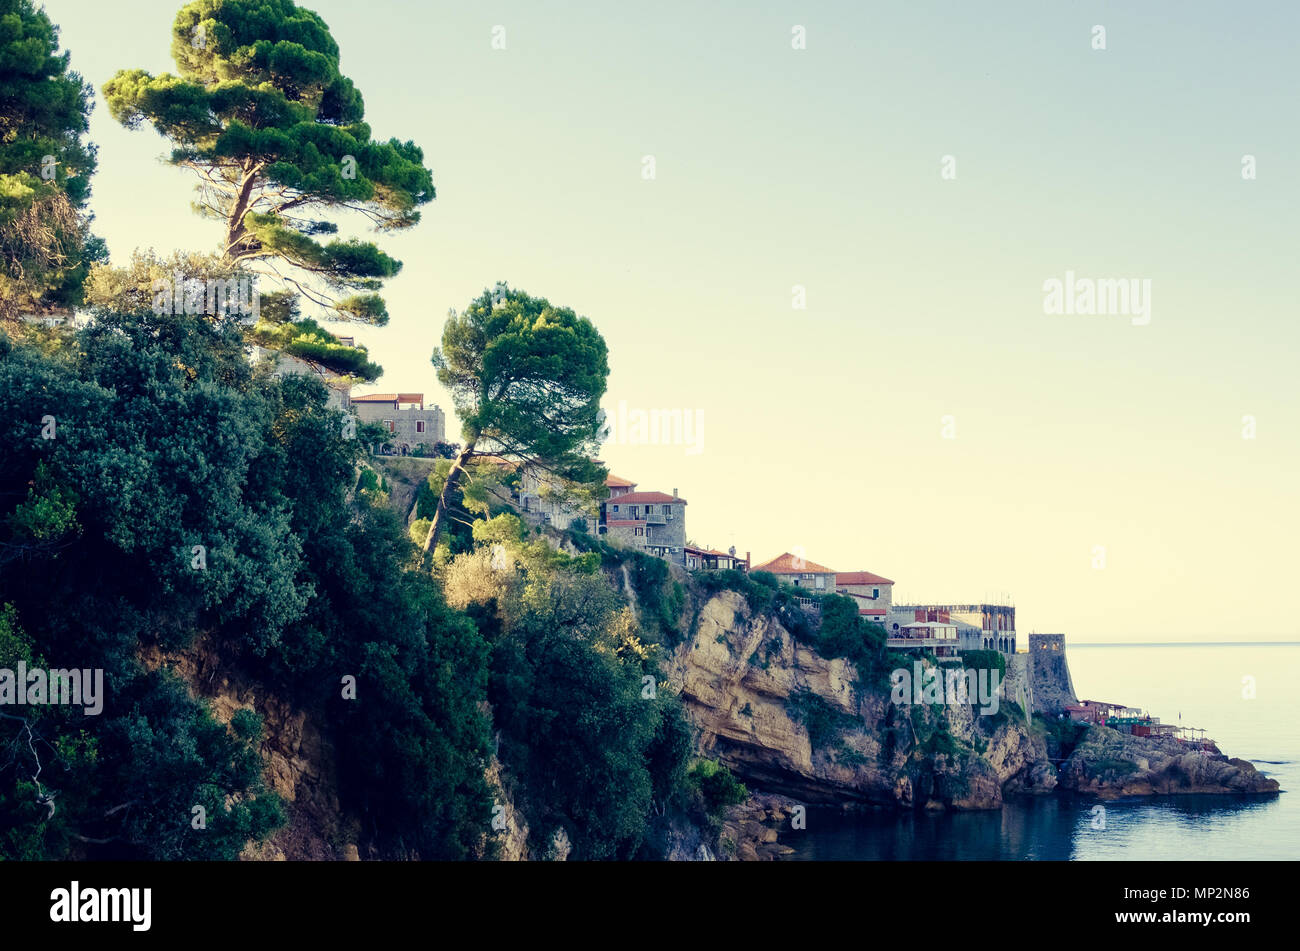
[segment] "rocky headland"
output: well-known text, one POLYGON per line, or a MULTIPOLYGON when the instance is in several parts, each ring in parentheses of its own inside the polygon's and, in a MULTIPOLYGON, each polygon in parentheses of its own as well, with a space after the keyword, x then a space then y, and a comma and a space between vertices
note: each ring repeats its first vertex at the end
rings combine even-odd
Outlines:
MULTIPOLYGON (((737 858, 777 858, 781 853, 775 830, 799 806, 837 806, 848 811, 873 808, 978 810, 997 809, 1010 798, 1067 792, 1104 799, 1165 794, 1265 794, 1278 792, 1278 784, 1243 760, 1185 747, 1175 739, 1132 736, 1100 725, 1078 726, 1069 748, 1062 748, 1059 711, 1050 710, 1074 694, 1063 656, 1051 658, 1050 682, 1036 681, 1049 707, 1034 715, 1023 685, 1035 681, 1020 654, 1008 670, 1004 692, 1020 701, 1004 699, 995 715, 983 715, 971 704, 895 704, 886 686, 864 682, 850 660, 825 657, 795 638, 777 616, 752 610, 740 592, 720 591, 701 602, 691 634, 673 651, 666 665, 669 683, 677 690, 698 733, 698 753, 722 762, 755 793, 751 801, 733 809, 722 840, 737 858)), ((697 842, 676 857, 701 857, 697 842)))

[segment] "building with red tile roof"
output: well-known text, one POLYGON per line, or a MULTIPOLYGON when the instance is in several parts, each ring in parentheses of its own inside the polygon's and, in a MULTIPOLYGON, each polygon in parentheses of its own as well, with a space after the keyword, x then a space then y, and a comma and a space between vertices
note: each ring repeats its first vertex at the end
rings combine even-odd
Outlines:
POLYGON ((892 580, 869 571, 839 572, 836 577, 836 592, 851 596, 858 602, 861 615, 877 619, 883 618, 892 611, 892 580))
POLYGON ((680 497, 675 488, 672 493, 633 491, 637 484, 615 476, 605 481, 611 495, 600 507, 598 533, 617 543, 644 551, 678 564, 685 565, 685 514, 686 500, 680 497))
POLYGON ((765 571, 775 575, 795 586, 825 593, 834 593, 836 571, 827 567, 790 552, 786 552, 768 561, 752 567, 751 571, 765 571))
POLYGON ((445 418, 441 409, 435 405, 425 408, 424 393, 377 393, 350 397, 348 402, 352 411, 361 421, 378 423, 390 434, 393 447, 402 452, 408 452, 418 445, 430 447, 445 441, 445 418))
POLYGON ((843 587, 854 586, 885 585, 893 585, 893 581, 868 571, 858 571, 854 572, 843 572, 837 573, 837 586, 843 587))

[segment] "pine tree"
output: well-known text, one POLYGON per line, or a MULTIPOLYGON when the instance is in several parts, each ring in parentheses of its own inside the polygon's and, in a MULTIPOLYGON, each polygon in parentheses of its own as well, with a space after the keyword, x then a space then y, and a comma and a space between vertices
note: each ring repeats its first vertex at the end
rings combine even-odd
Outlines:
POLYGON ((431 358, 441 383, 450 390, 466 442, 448 473, 423 548, 426 553, 435 549, 448 518, 448 506, 472 459, 490 454, 531 467, 559 485, 600 487, 607 473, 594 459, 602 428, 599 405, 609 374, 606 343, 589 319, 499 283, 495 291, 484 291, 462 314, 453 314, 445 326, 441 345, 431 358))
POLYGON ((104 257, 103 243, 89 234, 90 218, 85 209, 96 164, 94 147, 84 142, 94 89, 76 73, 69 71, 69 53, 59 51, 57 27, 28 0, 0 0, 0 320, 13 330, 19 317, 80 304, 82 284, 92 263, 104 257))
POLYGON ((227 263, 269 278, 287 292, 264 301, 253 341, 278 350, 305 334, 321 345, 298 355, 349 376, 366 361, 333 358, 328 351, 339 343, 318 325, 286 329, 283 324, 299 321, 298 296, 317 307, 322 318, 383 326, 390 316, 379 290, 402 266, 370 241, 338 239, 336 217, 348 212, 360 214, 379 232, 410 228, 420 221, 419 208, 436 197, 431 173, 423 164, 423 152, 412 142, 372 140, 360 92, 340 70, 340 50, 322 17, 287 0, 196 0, 180 10, 174 23, 171 51, 180 75, 153 76, 141 69, 122 70, 103 87, 112 116, 130 129, 147 121, 174 146, 168 161, 199 176, 195 210, 224 224, 220 253, 227 263))

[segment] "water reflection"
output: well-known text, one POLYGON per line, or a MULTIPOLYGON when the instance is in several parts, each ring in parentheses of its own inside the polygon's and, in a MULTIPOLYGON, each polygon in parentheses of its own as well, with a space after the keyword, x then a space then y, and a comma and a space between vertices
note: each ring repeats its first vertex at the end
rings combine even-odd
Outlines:
POLYGON ((1175 796, 1104 803, 1105 813, 1094 813, 1097 800, 1054 795, 1005 806, 999 811, 971 813, 924 813, 884 810, 848 817, 834 809, 809 808, 806 831, 783 830, 779 841, 797 850, 788 859, 820 861, 1001 860, 1055 860, 1117 858, 1225 858, 1229 855, 1209 856, 1196 848, 1207 834, 1228 835, 1238 819, 1274 807, 1278 797, 1175 796))

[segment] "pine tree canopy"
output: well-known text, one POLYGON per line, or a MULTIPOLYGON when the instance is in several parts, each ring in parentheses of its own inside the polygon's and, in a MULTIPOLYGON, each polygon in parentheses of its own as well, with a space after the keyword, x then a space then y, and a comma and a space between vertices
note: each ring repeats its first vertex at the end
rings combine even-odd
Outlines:
POLYGON ((11 322, 23 314, 79 304, 79 290, 91 263, 104 255, 102 243, 89 235, 89 218, 84 212, 96 163, 94 147, 81 140, 87 129, 94 89, 76 73, 69 71, 69 55, 58 51, 58 28, 28 0, 0 0, 0 321, 11 322))
POLYGON ((228 262, 283 282, 323 309, 322 317, 383 326, 388 319, 381 282, 397 274, 402 264, 368 241, 333 239, 339 227, 332 217, 344 212, 359 212, 378 231, 408 228, 420 221, 419 208, 436 197, 431 171, 423 166, 423 151, 412 142, 372 140, 360 91, 340 71, 340 50, 321 16, 288 0, 196 0, 182 8, 174 21, 172 51, 179 73, 154 76, 141 69, 121 70, 103 89, 112 116, 130 129, 146 121, 173 143, 170 164, 192 170, 200 177, 196 211, 226 224, 221 252, 228 262))

